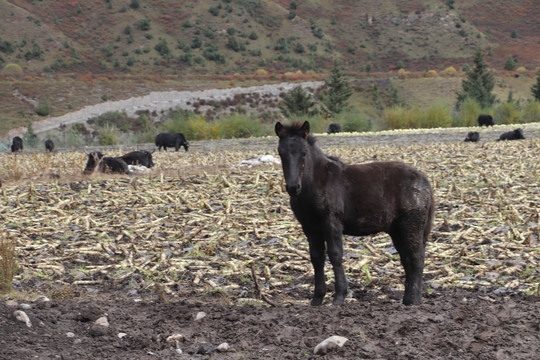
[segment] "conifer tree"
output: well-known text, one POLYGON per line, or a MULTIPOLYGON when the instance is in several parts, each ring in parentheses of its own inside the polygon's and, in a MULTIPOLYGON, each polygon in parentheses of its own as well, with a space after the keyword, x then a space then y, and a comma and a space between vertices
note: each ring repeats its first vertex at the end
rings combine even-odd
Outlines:
POLYGON ((488 65, 484 58, 482 50, 479 47, 474 54, 474 66, 467 71, 467 78, 462 81, 462 91, 457 94, 457 100, 456 107, 458 110, 465 99, 470 98, 476 101, 481 107, 486 108, 492 106, 497 97, 492 93, 495 83, 493 73, 488 70, 488 65))
POLYGON ((345 79, 340 65, 336 62, 333 67, 329 78, 325 82, 326 86, 326 90, 322 100, 329 112, 334 113, 339 113, 345 110, 350 106, 348 100, 354 91, 349 86, 348 82, 345 79))
POLYGON ((536 101, 540 101, 540 69, 538 69, 537 73, 536 84, 533 84, 531 88, 531 91, 533 96, 536 101))
POLYGON ((310 94, 301 86, 297 86, 288 92, 283 96, 283 103, 279 105, 280 109, 285 116, 298 115, 308 115, 310 116, 315 114, 317 110, 312 109, 315 105, 314 101, 310 94))

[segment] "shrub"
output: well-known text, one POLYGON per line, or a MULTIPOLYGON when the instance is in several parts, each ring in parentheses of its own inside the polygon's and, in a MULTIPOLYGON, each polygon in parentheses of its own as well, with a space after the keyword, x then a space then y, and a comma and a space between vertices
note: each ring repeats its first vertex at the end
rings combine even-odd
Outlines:
POLYGON ((349 111, 338 114, 335 118, 336 122, 342 124, 343 131, 348 132, 366 132, 372 130, 372 126, 371 122, 366 115, 362 114, 358 114, 358 112, 349 111))
POLYGON ((452 126, 452 118, 449 110, 446 105, 441 103, 432 105, 425 110, 422 114, 420 120, 420 128, 433 128, 442 127, 444 128, 452 126))
POLYGON ((140 7, 139 0, 131 0, 129 6, 133 9, 138 9, 140 7))
POLYGON ((521 122, 521 112, 518 107, 518 105, 514 102, 503 102, 496 107, 495 112, 493 116, 495 124, 513 124, 521 122))
POLYGON ((381 117, 383 129, 404 129, 417 128, 420 123, 420 113, 417 108, 413 109, 407 109, 401 106, 396 106, 384 110, 381 117))
POLYGON ((36 114, 40 115, 41 116, 48 116, 50 113, 50 105, 47 100, 42 100, 38 105, 35 110, 36 114))
POLYGON ((456 73, 456 69, 452 66, 451 66, 447 67, 447 68, 443 70, 443 73, 448 74, 454 74, 456 73))
POLYGON ((540 122, 540 102, 536 101, 530 101, 526 103, 527 104, 523 107, 522 114, 522 122, 526 123, 533 122, 540 122))
POLYGON ((12 63, 10 63, 6 65, 3 70, 3 73, 9 74, 10 73, 22 73, 23 71, 22 67, 20 65, 12 63))
POLYGON ((456 115, 456 118, 454 119, 453 126, 464 127, 468 127, 477 125, 477 120, 479 113, 480 115, 481 109, 479 103, 473 99, 467 98, 462 104, 460 110, 456 115))
POLYGON ((102 145, 106 146, 115 145, 119 143, 119 139, 120 131, 114 126, 110 125, 106 125, 98 129, 98 141, 100 145, 102 145))
POLYGON ((257 119, 251 118, 246 115, 240 114, 234 114, 219 119, 217 126, 221 138, 241 138, 261 136, 266 135, 270 135, 271 131, 261 124, 257 119))
POLYGON ((515 70, 516 67, 516 63, 514 58, 510 56, 511 57, 508 57, 504 65, 504 69, 507 70, 511 71, 515 70))

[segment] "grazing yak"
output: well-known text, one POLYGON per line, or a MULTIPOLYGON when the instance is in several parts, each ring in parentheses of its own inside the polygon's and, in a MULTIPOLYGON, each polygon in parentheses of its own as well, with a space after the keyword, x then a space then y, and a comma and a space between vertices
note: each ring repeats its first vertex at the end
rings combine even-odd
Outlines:
POLYGON ((471 132, 473 131, 469 132, 464 140, 466 142, 478 142, 480 138, 479 132, 471 132))
POLYGON ((187 152, 190 144, 182 133, 159 133, 155 138, 155 144, 161 152, 162 146, 165 151, 167 147, 174 147, 177 152, 182 145, 184 148, 187 152))
POLYGON ((48 139, 45 141, 45 145, 46 151, 51 152, 54 150, 55 145, 53 141, 49 139, 48 139))
POLYGON ((493 117, 490 115, 479 115, 477 120, 480 127, 481 126, 493 126, 494 124, 493 117))
POLYGON ((516 140, 525 139, 523 132, 521 128, 519 128, 512 131, 506 132, 500 135, 499 139, 496 141, 507 140, 516 140))
POLYGON ((23 148, 23 141, 21 137, 17 136, 15 136, 12 141, 11 147, 11 151, 14 152, 22 152, 23 148))
POLYGON ((328 134, 337 133, 341 132, 341 125, 337 123, 332 123, 328 125, 327 132, 328 134))
POLYGON ((100 172, 107 173, 112 173, 129 174, 131 173, 126 162, 120 158, 116 157, 104 157, 101 152, 92 152, 88 154, 88 160, 84 170, 83 169, 83 174, 90 174, 94 172, 97 167, 100 172))
POLYGON ((152 158, 152 152, 144 150, 140 150, 138 151, 133 151, 121 156, 120 158, 125 161, 129 165, 140 165, 149 168, 153 167, 154 165, 152 158))

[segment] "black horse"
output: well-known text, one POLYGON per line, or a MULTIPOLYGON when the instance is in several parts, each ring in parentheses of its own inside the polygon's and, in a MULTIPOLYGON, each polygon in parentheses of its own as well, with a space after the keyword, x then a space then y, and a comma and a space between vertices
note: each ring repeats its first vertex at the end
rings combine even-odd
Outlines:
POLYGON ((431 230, 434 208, 433 191, 427 178, 419 170, 400 162, 378 162, 356 165, 343 164, 337 157, 325 155, 309 134, 310 126, 308 121, 284 127, 279 121, 274 127, 279 140, 278 152, 281 158, 284 175, 292 209, 308 239, 311 259, 315 274, 315 289, 311 305, 320 305, 326 292, 324 269, 326 248, 334 272, 335 284, 334 304, 343 304, 347 291, 347 283, 342 263, 343 248, 342 234, 357 236, 386 232, 391 236, 393 243, 399 254, 406 276, 403 304, 421 304, 422 278, 426 241, 431 230))

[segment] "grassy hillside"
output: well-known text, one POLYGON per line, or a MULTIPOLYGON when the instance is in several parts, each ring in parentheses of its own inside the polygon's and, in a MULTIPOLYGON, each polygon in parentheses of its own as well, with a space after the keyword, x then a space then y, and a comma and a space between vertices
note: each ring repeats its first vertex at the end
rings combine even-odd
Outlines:
POLYGON ((0 2, 0 63, 3 67, 11 63, 19 65, 23 71, 68 72, 74 71, 167 74, 208 73, 249 73, 261 68, 271 71, 325 71, 337 57, 351 71, 363 71, 368 67, 374 71, 385 71, 401 66, 419 70, 443 68, 449 65, 459 66, 470 58, 473 48, 478 45, 491 50, 493 64, 501 67, 508 56, 515 56, 522 65, 530 69, 537 66, 540 19, 540 5, 534 0, 508 1, 455 1, 452 7, 441 1, 430 0, 416 1, 339 1, 317 0, 308 1, 228 0, 147 1, 143 0, 59 1, 49 0, 37 1, 12 0, 0 2))

